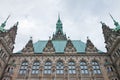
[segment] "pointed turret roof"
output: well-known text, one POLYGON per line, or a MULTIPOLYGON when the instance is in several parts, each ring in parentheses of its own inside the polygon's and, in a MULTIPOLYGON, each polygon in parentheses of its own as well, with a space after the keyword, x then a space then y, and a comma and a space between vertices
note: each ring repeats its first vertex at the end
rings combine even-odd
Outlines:
POLYGON ((7 20, 9 19, 10 15, 9 15, 5 21, 1 24, 0 28, 0 32, 5 32, 6 30, 4 28, 6 25, 7 20))
POLYGON ((60 18, 60 15, 58 15, 58 19, 56 25, 56 31, 54 35, 53 33, 53 36, 52 40, 67 40, 66 36, 67 35, 63 33, 63 29, 62 22, 60 18))
POLYGON ((113 30, 117 31, 120 30, 120 26, 118 22, 113 18, 111 14, 109 14, 113 21, 115 26, 117 27, 113 30))
POLYGON ((112 33, 112 29, 108 28, 110 27, 108 26, 104 23, 101 21, 100 23, 102 24, 102 28, 105 41, 105 44, 108 40, 108 39, 112 33))
POLYGON ((56 24, 56 33, 61 32, 63 35, 63 30, 62 23, 60 19, 60 15, 58 13, 58 20, 56 24))

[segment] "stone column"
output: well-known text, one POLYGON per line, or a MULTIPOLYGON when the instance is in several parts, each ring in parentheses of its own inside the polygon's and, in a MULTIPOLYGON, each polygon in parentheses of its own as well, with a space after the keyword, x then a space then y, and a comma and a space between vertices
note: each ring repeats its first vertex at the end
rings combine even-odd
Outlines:
POLYGON ((39 78, 40 76, 40 80, 44 80, 43 79, 44 67, 42 66, 40 66, 40 73, 39 76, 40 74, 39 78))
POLYGON ((66 63, 64 65, 64 80, 70 80, 68 78, 69 76, 68 71, 68 67, 66 63))
POLYGON ((56 79, 56 66, 55 68, 56 64, 54 62, 52 66, 52 70, 51 79, 53 79, 51 80, 56 79))
POLYGON ((88 63, 88 68, 89 72, 90 80, 94 80, 93 70, 92 65, 91 63, 88 63))
POLYGON ((79 77, 80 70, 79 63, 76 63, 76 76, 77 80, 80 80, 79 77))
POLYGON ((26 72, 25 79, 26 80, 30 80, 31 74, 31 65, 28 65, 26 72))

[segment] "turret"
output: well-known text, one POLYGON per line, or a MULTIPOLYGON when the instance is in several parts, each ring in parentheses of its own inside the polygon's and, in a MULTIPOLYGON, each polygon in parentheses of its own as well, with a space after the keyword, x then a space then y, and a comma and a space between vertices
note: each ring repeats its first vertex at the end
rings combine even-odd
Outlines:
POLYGON ((66 36, 67 35, 63 33, 63 29, 61 20, 60 19, 60 15, 58 15, 58 20, 56 24, 56 31, 54 35, 53 33, 53 37, 52 40, 67 40, 66 36))
POLYGON ((108 28, 110 27, 105 24, 106 23, 100 22, 102 24, 102 28, 105 41, 106 44, 108 40, 108 39, 112 33, 112 29, 108 28))
POLYGON ((58 15, 58 20, 56 24, 56 33, 60 32, 61 33, 63 34, 63 30, 62 23, 60 19, 60 15, 58 15))
POLYGON ((6 34, 5 37, 4 37, 7 43, 7 44, 11 50, 12 51, 13 51, 15 42, 16 34, 17 34, 17 30, 18 22, 17 22, 12 26, 14 27, 11 27, 7 32, 6 30, 6 34))

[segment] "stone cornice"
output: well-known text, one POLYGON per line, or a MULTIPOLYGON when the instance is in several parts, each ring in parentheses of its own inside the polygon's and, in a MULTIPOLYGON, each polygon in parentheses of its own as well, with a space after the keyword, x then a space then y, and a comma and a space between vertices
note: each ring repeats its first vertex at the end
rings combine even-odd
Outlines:
POLYGON ((85 54, 86 53, 82 54, 37 54, 39 53, 33 54, 14 54, 16 53, 12 54, 12 56, 32 56, 30 57, 34 56, 32 57, 37 56, 110 56, 106 53, 96 54, 97 53, 85 54))

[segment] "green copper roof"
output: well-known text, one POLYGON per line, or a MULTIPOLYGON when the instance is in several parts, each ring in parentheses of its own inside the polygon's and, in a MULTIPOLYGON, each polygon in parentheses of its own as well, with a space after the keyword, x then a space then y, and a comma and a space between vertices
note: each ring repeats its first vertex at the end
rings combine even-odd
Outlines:
POLYGON ((45 46, 46 46, 47 42, 48 41, 39 41, 33 44, 34 48, 34 52, 37 53, 42 53, 45 46))
POLYGON ((61 52, 59 53, 64 52, 64 49, 66 46, 67 41, 65 40, 60 40, 56 41, 58 40, 54 41, 56 40, 52 41, 54 47, 56 52, 61 52))
MULTIPOLYGON (((55 52, 58 53, 63 53, 66 46, 67 40, 53 40, 52 43, 55 49, 55 52)), ((42 53, 44 48, 45 48, 46 45, 48 41, 39 41, 33 44, 34 48, 34 52, 37 53, 42 53)), ((72 42, 78 53, 79 52, 85 52, 85 50, 86 44, 83 42, 79 40, 72 40, 72 42)))

